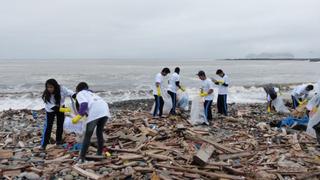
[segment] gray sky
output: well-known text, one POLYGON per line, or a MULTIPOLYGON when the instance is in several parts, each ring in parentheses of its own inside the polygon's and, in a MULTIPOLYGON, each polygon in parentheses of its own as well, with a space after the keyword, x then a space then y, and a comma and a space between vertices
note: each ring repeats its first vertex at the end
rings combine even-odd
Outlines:
POLYGON ((112 1, 104 0, 19 0, 0 0, 0 58, 231 58, 244 57, 250 53, 259 53, 263 52, 274 53, 290 52, 297 57, 320 57, 320 0, 314 0, 167 0, 116 0, 112 1))

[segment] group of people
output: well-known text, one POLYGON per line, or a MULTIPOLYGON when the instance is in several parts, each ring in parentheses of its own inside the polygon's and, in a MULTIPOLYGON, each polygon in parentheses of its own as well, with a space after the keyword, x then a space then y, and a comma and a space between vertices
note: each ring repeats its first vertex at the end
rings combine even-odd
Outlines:
MULTIPOLYGON (((213 78, 211 79, 206 76, 205 72, 201 70, 196 74, 201 81, 201 86, 199 91, 199 95, 205 99, 203 104, 204 108, 204 112, 206 120, 211 121, 212 119, 212 104, 214 97, 214 84, 218 85, 218 92, 217 105, 218 113, 226 116, 228 115, 227 100, 228 89, 229 83, 229 79, 227 75, 220 69, 218 69, 215 74, 219 76, 219 79, 217 80, 213 78)), ((164 107, 163 93, 167 93, 170 95, 172 102, 172 107, 170 111, 170 115, 176 115, 177 99, 177 90, 185 91, 185 88, 181 85, 180 80, 180 68, 176 67, 173 74, 169 78, 167 91, 165 91, 164 86, 164 77, 170 74, 170 69, 166 67, 162 69, 160 73, 156 74, 154 83, 153 87, 153 91, 155 106, 153 113, 153 118, 161 118, 163 114, 163 105, 164 107)))
MULTIPOLYGON (((110 115, 108 104, 100 97, 89 89, 88 83, 80 82, 76 87, 74 91, 62 86, 54 79, 48 79, 45 84, 45 89, 43 93, 42 98, 45 104, 46 118, 41 143, 41 149, 45 150, 49 142, 51 136, 52 128, 55 116, 57 120, 56 139, 56 145, 60 147, 63 143, 62 137, 65 118, 65 113, 71 112, 70 108, 65 106, 65 100, 68 96, 75 101, 76 107, 75 114, 72 119, 72 123, 76 124, 85 116, 86 118, 84 138, 82 144, 82 146, 78 160, 80 163, 84 162, 87 151, 90 144, 90 140, 96 128, 97 144, 98 144, 97 155, 102 155, 104 142, 103 133, 103 129, 105 124, 111 116, 110 115)), ((201 86, 199 90, 199 95, 203 100, 204 115, 207 121, 212 121, 212 104, 214 97, 214 84, 218 86, 218 90, 217 107, 218 113, 227 116, 228 114, 227 100, 229 83, 229 77, 220 69, 218 69, 215 74, 220 78, 216 79, 207 77, 205 72, 201 70, 196 74, 201 81, 201 86)), ((161 118, 163 115, 164 100, 162 96, 166 93, 171 97, 172 107, 170 111, 170 115, 176 115, 177 99, 177 90, 185 91, 185 87, 180 84, 180 68, 176 67, 169 78, 167 91, 164 87, 164 77, 171 73, 169 68, 163 68, 162 71, 155 76, 155 80, 153 86, 153 92, 155 104, 154 110, 152 114, 154 118, 161 118)), ((299 104, 305 103, 310 91, 314 89, 313 85, 302 85, 295 88, 291 93, 293 107, 295 108, 299 106, 299 104)), ((269 104, 278 97, 274 87, 266 88, 269 104)), ((318 98, 316 107, 319 107, 320 101, 320 93, 318 98)))
POLYGON ((76 124, 86 115, 86 126, 85 133, 78 161, 81 163, 85 161, 86 153, 90 144, 90 140, 93 133, 95 129, 98 143, 97 155, 102 155, 103 151, 104 142, 103 133, 103 129, 105 124, 110 116, 109 108, 107 103, 100 97, 96 94, 92 92, 89 88, 88 84, 84 82, 80 82, 76 87, 75 91, 70 90, 65 87, 60 85, 55 79, 48 79, 45 84, 45 89, 43 93, 42 98, 45 104, 46 117, 46 121, 44 126, 42 138, 41 143, 41 150, 45 150, 49 142, 51 135, 52 128, 55 116, 57 118, 56 139, 56 145, 60 147, 63 143, 62 138, 64 121, 65 119, 65 113, 71 112, 71 109, 69 107, 65 107, 65 100, 67 96, 76 100, 77 114, 72 118, 72 123, 76 124))

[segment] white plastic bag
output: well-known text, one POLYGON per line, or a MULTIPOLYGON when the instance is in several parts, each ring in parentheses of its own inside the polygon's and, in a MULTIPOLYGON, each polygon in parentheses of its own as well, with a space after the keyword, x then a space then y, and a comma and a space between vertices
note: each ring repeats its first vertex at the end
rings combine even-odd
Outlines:
POLYGON ((284 103, 282 98, 279 96, 277 98, 272 101, 272 105, 275 109, 277 112, 284 113, 290 113, 289 109, 286 107, 284 103))
POLYGON ((192 101, 191 108, 190 117, 189 122, 193 125, 200 125, 204 123, 209 124, 205 116, 204 109, 204 103, 203 98, 199 97, 200 96, 195 96, 192 101))
MULTIPOLYGON (((164 90, 162 90, 161 94, 164 101, 163 111, 163 115, 169 115, 170 111, 172 107, 172 101, 170 95, 164 90)), ((153 114, 155 106, 155 103, 154 103, 150 112, 152 114, 153 114)))
POLYGON ((178 108, 179 108, 183 111, 188 111, 189 109, 189 96, 187 92, 178 92, 177 95, 177 104, 178 108))
POLYGON ((309 120, 306 132, 313 137, 317 138, 316 137, 316 133, 313 127, 315 125, 319 123, 320 121, 320 106, 319 106, 316 113, 312 115, 309 119, 309 120))

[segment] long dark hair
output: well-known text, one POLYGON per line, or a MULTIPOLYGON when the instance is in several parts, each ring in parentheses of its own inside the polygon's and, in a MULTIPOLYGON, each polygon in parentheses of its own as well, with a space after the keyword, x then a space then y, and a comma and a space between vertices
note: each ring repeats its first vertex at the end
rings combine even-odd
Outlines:
POLYGON ((48 79, 45 84, 45 89, 43 93, 42 98, 45 103, 49 103, 50 101, 51 95, 47 89, 48 84, 49 85, 52 85, 54 87, 54 91, 53 93, 56 105, 59 105, 60 106, 61 95, 60 90, 60 86, 56 80, 54 79, 48 79))

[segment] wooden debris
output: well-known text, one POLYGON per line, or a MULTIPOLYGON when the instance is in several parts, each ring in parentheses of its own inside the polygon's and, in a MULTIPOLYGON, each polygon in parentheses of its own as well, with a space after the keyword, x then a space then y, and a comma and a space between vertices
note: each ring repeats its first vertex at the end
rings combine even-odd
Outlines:
POLYGON ((193 156, 193 163, 197 164, 201 166, 202 166, 206 165, 209 160, 209 159, 212 155, 214 151, 214 147, 211 145, 204 143, 199 150, 196 155, 193 156))
POLYGON ((7 159, 12 157, 13 155, 13 154, 12 150, 0 150, 0 159, 7 159))

